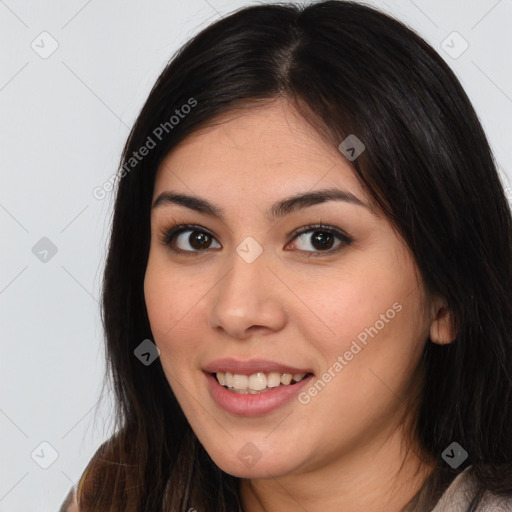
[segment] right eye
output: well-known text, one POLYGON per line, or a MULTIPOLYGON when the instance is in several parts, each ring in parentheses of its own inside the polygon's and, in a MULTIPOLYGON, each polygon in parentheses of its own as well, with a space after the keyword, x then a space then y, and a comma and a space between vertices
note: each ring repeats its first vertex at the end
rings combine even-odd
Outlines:
POLYGON ((211 249, 212 242, 217 243, 216 249, 221 247, 212 235, 201 226, 188 224, 178 224, 164 230, 162 238, 162 242, 169 247, 171 251, 178 253, 185 253, 188 255, 193 255, 211 249))

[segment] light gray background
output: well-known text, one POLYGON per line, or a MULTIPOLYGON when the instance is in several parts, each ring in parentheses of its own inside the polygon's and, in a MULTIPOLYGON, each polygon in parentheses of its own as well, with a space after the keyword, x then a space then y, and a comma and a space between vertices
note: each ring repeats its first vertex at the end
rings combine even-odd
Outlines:
MULTIPOLYGON (((109 397, 98 403, 104 369, 103 344, 98 302, 111 210, 112 192, 100 201, 91 194, 94 188, 103 185, 116 170, 124 140, 159 72, 175 50, 201 28, 238 7, 250 4, 241 0, 136 1, 132 0, 69 0, 33 2, 18 0, 0 0, 0 220, 2 249, 0 253, 0 323, 1 327, 0 386, 0 512, 56 511, 72 484, 76 483, 90 457, 109 433, 109 397), (45 236, 58 248, 56 254, 36 257, 32 247, 45 236), (59 46, 51 56, 47 55, 55 44, 59 46)), ((511 60, 512 38, 512 4, 510 0, 397 0, 368 2, 394 14, 422 34, 454 69, 474 104, 486 130, 507 184, 512 168, 512 81, 511 60), (460 57, 463 41, 450 33, 457 31, 470 46, 460 57)))

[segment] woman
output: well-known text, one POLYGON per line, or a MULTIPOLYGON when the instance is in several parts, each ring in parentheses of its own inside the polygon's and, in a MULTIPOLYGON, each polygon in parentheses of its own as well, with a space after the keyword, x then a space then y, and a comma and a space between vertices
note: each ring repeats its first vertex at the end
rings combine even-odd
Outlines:
POLYGON ((105 276, 102 307, 110 372, 118 401, 117 433, 98 450, 81 478, 76 499, 81 511, 231 511, 318 510, 385 511, 512 510, 512 225, 509 207, 482 127, 458 80, 434 50, 403 24, 365 5, 331 0, 304 7, 273 4, 245 8, 209 26, 185 45, 162 72, 135 124, 124 149, 105 276))

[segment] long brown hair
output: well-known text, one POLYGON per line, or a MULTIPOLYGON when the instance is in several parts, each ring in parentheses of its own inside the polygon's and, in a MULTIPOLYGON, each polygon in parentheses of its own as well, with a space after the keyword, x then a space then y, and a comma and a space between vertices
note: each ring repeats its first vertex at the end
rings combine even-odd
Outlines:
POLYGON ((417 498, 415 507, 430 508, 451 479, 470 464, 480 489, 512 496, 512 223, 510 211, 485 134, 466 94, 446 63, 423 39, 392 17, 351 1, 327 1, 305 6, 273 3, 244 8, 212 24, 184 45, 162 71, 131 131, 122 155, 102 296, 102 318, 105 332, 108 369, 116 400, 117 427, 113 436, 99 448, 81 479, 78 497, 81 511, 140 512, 206 510, 210 512, 240 511, 239 479, 220 470, 199 443, 177 403, 158 360, 146 367, 133 353, 144 339, 153 340, 144 299, 143 284, 150 244, 150 210, 155 174, 161 161, 182 139, 229 110, 280 97, 286 98, 335 148, 351 132, 363 140, 367 150, 352 164, 358 178, 408 244, 428 290, 443 296, 452 312, 458 335, 454 343, 442 347, 427 340, 422 361, 425 378, 415 435, 425 450, 439 461, 417 498), (455 440, 470 454, 466 463, 452 471, 440 455, 455 440), (153 145, 144 158, 131 161, 135 152, 153 145), (173 120, 177 108, 183 115, 173 120))

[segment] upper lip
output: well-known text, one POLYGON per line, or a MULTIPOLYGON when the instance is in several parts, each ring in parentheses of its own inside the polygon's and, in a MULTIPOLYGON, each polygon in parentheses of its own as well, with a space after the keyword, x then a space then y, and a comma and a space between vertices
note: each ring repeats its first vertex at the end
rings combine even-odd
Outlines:
POLYGON ((294 367, 269 360, 260 359, 240 360, 232 358, 216 359, 203 367, 204 371, 209 373, 226 372, 243 375, 251 375, 260 372, 267 373, 272 372, 296 374, 306 373, 312 373, 312 370, 302 367, 294 367))

